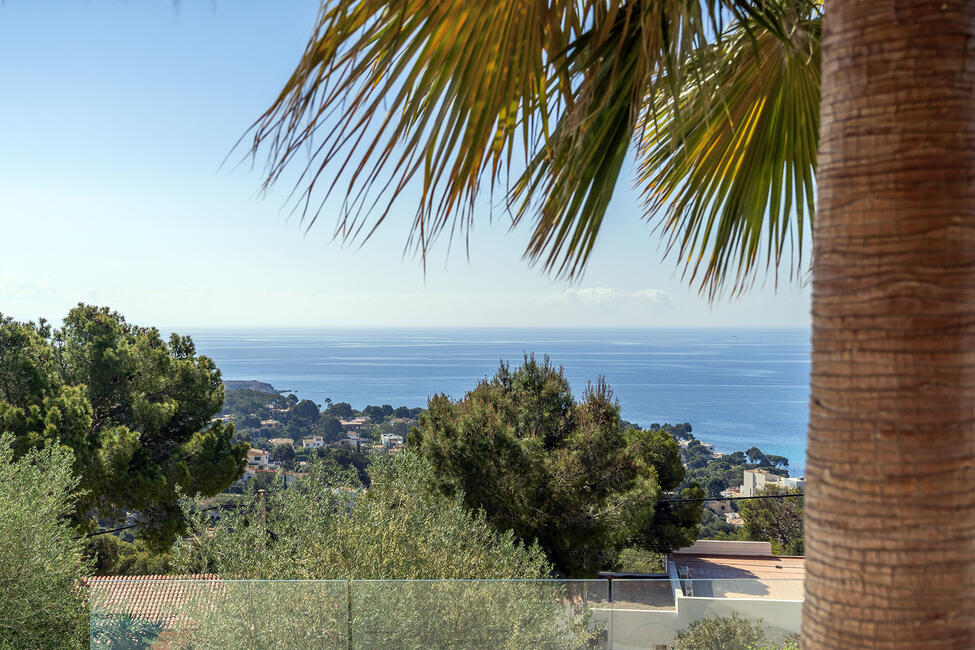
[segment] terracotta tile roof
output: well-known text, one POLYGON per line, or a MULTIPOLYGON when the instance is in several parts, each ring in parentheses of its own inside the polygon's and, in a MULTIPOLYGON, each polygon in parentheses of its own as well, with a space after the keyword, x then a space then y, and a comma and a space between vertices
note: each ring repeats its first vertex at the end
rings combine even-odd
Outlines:
POLYGON ((186 575, 97 576, 90 578, 87 583, 90 589, 92 613, 104 616, 124 614, 137 618, 164 623, 168 629, 181 619, 182 609, 195 598, 200 598, 222 588, 221 582, 215 574, 186 575))

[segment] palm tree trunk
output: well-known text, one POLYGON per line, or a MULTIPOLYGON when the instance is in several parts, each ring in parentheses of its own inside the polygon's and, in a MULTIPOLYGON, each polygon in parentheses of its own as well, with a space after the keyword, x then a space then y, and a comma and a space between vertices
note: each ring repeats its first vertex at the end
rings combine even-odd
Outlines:
POLYGON ((813 350, 806 511, 807 573, 803 631, 804 648, 975 648, 975 56, 975 3, 958 0, 835 0, 827 6, 822 57, 823 82, 813 294, 813 350))

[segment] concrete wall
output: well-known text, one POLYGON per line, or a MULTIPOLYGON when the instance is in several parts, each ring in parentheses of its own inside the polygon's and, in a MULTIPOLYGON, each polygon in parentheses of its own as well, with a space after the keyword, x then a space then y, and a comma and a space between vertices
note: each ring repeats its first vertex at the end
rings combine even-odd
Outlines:
POLYGON ((713 555, 755 557, 768 557, 772 555, 770 542, 762 541, 747 541, 697 540, 691 546, 680 548, 674 554, 713 555))
POLYGON ((655 646, 672 644, 676 634, 695 621, 707 618, 726 617, 734 614, 757 621, 761 620, 770 640, 777 641, 790 634, 798 634, 801 626, 802 601, 780 601, 760 599, 738 599, 696 598, 679 596, 675 608, 670 610, 634 609, 607 607, 593 609, 593 620, 603 625, 607 631, 608 648, 612 650, 654 650, 655 646))

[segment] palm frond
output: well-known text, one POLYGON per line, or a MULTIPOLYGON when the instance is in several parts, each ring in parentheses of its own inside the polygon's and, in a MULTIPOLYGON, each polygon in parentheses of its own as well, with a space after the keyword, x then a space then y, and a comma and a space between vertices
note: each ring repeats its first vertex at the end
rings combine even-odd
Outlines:
MULTIPOLYGON (((718 286, 736 258, 740 281, 754 266, 761 213, 770 210, 772 259, 778 261, 788 229, 780 216, 811 201, 818 97, 818 34, 815 20, 789 20, 794 7, 816 7, 815 0, 439 0, 325 0, 314 32, 297 67, 276 100, 251 128, 250 153, 267 153, 266 189, 279 180, 293 164, 302 169, 290 196, 310 228, 332 195, 343 199, 334 234, 345 241, 364 241, 391 213, 407 187, 420 189, 407 248, 426 258, 430 245, 443 232, 467 234, 474 218, 475 201, 483 189, 493 194, 501 184, 514 225, 530 220, 534 229, 525 257, 557 275, 577 278, 588 260, 630 147, 637 142, 649 215, 665 214, 664 226, 683 257, 713 252, 703 272, 704 285, 718 286), (307 161, 295 162, 307 150, 307 161)), ((797 219, 800 229, 812 210, 802 206, 797 219)), ((695 278, 700 262, 685 262, 695 278)))
POLYGON ((265 188, 277 180, 305 146, 312 152, 293 191, 304 215, 313 223, 329 194, 341 190, 347 198, 335 233, 345 239, 366 236, 387 216, 399 192, 418 176, 422 181, 422 193, 415 217, 412 243, 424 254, 433 238, 457 215, 462 226, 469 224, 476 195, 486 177, 492 184, 510 164, 515 151, 528 149, 565 93, 559 82, 551 80, 551 58, 568 47, 569 34, 579 29, 580 18, 572 1, 505 0, 501 2, 340 0, 324 3, 317 27, 299 64, 277 99, 253 127, 252 152, 266 146, 269 163, 265 188), (316 193, 320 182, 328 187, 316 193))
POLYGON ((766 266, 777 269, 784 253, 791 250, 796 260, 788 266, 794 274, 802 265, 804 230, 813 218, 819 116, 820 62, 819 40, 821 20, 816 3, 796 3, 791 9, 778 15, 772 29, 768 22, 749 19, 735 26, 722 43, 698 50, 686 66, 700 83, 685 84, 679 96, 650 91, 643 119, 644 135, 640 144, 638 184, 642 187, 647 217, 667 234, 669 251, 675 249, 685 274, 713 299, 729 283, 733 292, 739 292, 755 281, 762 257, 766 266), (668 101, 662 106, 651 101, 662 97, 668 101))
POLYGON ((276 100, 251 128, 251 153, 266 152, 268 162, 265 189, 276 183, 304 150, 310 152, 291 194, 303 218, 313 225, 330 195, 345 196, 334 234, 346 240, 367 238, 388 215, 401 192, 415 180, 421 190, 408 246, 425 255, 431 242, 446 229, 466 232, 472 222, 475 199, 484 184, 492 193, 501 181, 508 196, 508 178, 533 169, 534 181, 519 184, 517 220, 529 214, 535 190, 550 189, 556 194, 536 216, 536 233, 527 255, 535 260, 546 253, 546 267, 555 267, 557 260, 576 260, 559 268, 570 275, 580 271, 593 242, 639 116, 642 99, 653 76, 683 60, 690 51, 704 43, 709 26, 717 25, 727 0, 549 0, 441 0, 326 0, 304 56, 276 100), (565 165, 583 165, 567 172, 565 165))
POLYGON ((560 117, 552 134, 538 148, 533 160, 512 190, 511 199, 515 206, 515 224, 527 218, 534 219, 534 231, 525 257, 562 277, 576 277, 585 266, 592 249, 638 125, 648 88, 652 88, 654 79, 667 77, 678 87, 683 81, 678 63, 706 44, 707 28, 717 16, 696 2, 630 2, 593 19, 591 27, 575 39, 561 63, 574 82, 572 100, 560 117))

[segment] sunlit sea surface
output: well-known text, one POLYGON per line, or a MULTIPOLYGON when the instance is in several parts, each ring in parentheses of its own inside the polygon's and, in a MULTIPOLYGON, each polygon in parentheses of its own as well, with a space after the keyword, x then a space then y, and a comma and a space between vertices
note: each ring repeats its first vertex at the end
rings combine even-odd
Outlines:
POLYGON ((562 365, 576 395, 581 395, 588 382, 604 375, 620 402, 623 418, 646 426, 654 422, 691 422, 696 438, 714 443, 718 451, 730 452, 756 446, 765 452, 788 456, 792 475, 804 473, 810 362, 809 330, 805 329, 361 329, 300 330, 296 329, 183 329, 179 332, 193 335, 198 351, 213 358, 226 379, 256 379, 320 403, 327 397, 361 408, 369 404, 424 406, 429 396, 441 392, 460 398, 479 379, 493 374, 501 360, 519 363, 526 352, 550 356, 555 365, 562 365))

